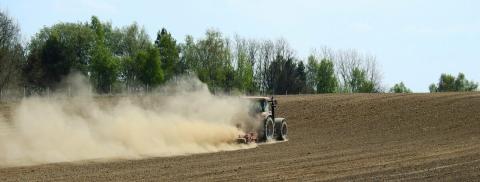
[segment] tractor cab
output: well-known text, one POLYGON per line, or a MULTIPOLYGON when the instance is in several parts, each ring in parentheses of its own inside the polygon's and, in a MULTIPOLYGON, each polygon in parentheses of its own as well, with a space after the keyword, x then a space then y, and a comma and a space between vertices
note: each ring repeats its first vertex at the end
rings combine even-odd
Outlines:
POLYGON ((256 115, 260 114, 265 117, 263 118, 270 117, 274 118, 274 110, 276 106, 276 100, 272 98, 266 97, 244 97, 247 99, 251 101, 250 114, 252 115, 256 115))

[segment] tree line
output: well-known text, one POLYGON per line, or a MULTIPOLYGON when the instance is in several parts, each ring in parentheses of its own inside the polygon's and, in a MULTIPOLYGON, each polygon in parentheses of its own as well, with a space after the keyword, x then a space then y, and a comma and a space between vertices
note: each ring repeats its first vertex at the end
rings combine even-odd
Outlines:
MULTIPOLYGON (((158 31, 155 40, 151 40, 144 28, 135 23, 122 27, 113 27, 110 22, 103 22, 93 15, 89 22, 69 23, 59 23, 43 28, 32 37, 26 45, 21 44, 18 24, 4 12, 0 11, 0 90, 17 87, 42 88, 55 88, 65 77, 73 72, 78 72, 88 77, 97 93, 106 93, 123 90, 127 88, 153 88, 175 79, 180 75, 193 75, 208 85, 211 92, 237 92, 249 94, 288 94, 311 93, 366 93, 385 92, 382 83, 382 75, 377 65, 375 56, 352 50, 336 50, 325 48, 312 52, 305 61, 299 58, 285 39, 269 40, 248 39, 237 35, 231 38, 214 29, 208 29, 203 37, 197 38, 187 35, 183 42, 179 43, 173 37, 171 33, 164 28, 158 31)), ((459 83, 473 88, 472 83, 461 79, 459 83)), ((444 87, 443 82, 434 89, 442 92, 444 87)), ((397 92, 392 87, 391 92, 397 92)))
MULTIPOLYGON (((466 92, 477 91, 478 85, 476 82, 467 80, 464 74, 463 73, 459 73, 457 77, 454 76, 450 74, 444 73, 442 73, 439 79, 438 83, 432 83, 429 87, 429 89, 430 93, 443 92, 466 92)), ((412 91, 408 88, 407 88, 403 82, 401 82, 396 84, 390 89, 391 94, 392 93, 412 93, 412 91)))

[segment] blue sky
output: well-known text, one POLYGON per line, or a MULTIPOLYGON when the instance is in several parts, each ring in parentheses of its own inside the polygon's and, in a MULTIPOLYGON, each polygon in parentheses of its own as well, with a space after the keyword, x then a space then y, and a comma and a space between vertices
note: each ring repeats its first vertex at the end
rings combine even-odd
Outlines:
POLYGON ((181 42, 187 34, 200 38, 208 28, 214 28, 229 36, 236 34, 249 38, 268 39, 285 38, 297 52, 297 56, 304 58, 314 49, 324 46, 337 49, 347 49, 351 48, 375 55, 383 73, 383 82, 388 88, 401 80, 415 92, 427 92, 429 84, 437 81, 442 72, 456 74, 463 71, 469 79, 480 81, 480 10, 480 1, 470 0, 337 0, 326 1, 322 0, 187 0, 164 1, 144 0, 78 0, 74 1, 56 0, 29 1, 25 0, 1 0, 0 8, 7 11, 9 15, 17 19, 21 27, 23 36, 27 40, 44 26, 50 26, 59 22, 86 22, 92 15, 96 15, 103 21, 110 21, 116 26, 128 25, 135 21, 144 26, 153 39, 160 28, 165 27, 181 42))

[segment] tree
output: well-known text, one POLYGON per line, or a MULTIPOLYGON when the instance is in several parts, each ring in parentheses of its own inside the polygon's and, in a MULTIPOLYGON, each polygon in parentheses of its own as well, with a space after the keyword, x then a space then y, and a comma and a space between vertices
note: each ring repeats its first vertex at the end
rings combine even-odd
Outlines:
POLYGON ((269 81, 269 86, 274 94, 298 94, 299 92, 297 82, 296 84, 297 78, 296 72, 297 68, 297 65, 293 57, 284 58, 281 54, 277 54, 276 58, 273 61, 270 65, 268 73, 270 78, 269 81))
POLYGON ((91 79, 95 85, 98 92, 103 93, 107 93, 111 92, 113 87, 117 80, 119 71, 119 63, 118 59, 113 57, 110 51, 104 46, 98 46, 93 53, 92 57, 91 68, 91 79))
POLYGON ((431 84, 429 87, 430 92, 459 92, 470 91, 474 91, 478 88, 478 84, 472 81, 468 81, 463 73, 459 73, 457 77, 456 78, 453 76, 449 74, 443 73, 440 77, 438 84, 439 85, 431 84))
POLYGON ((366 75, 366 71, 359 68, 354 68, 352 72, 352 77, 350 82, 349 85, 352 90, 353 93, 370 93, 375 92, 373 83, 369 80, 368 80, 366 75))
POLYGON ((180 57, 180 65, 183 65, 184 67, 183 69, 187 72, 193 72, 200 67, 197 65, 198 61, 197 48, 194 39, 191 35, 187 35, 185 38, 184 43, 180 43, 179 45, 180 57))
POLYGON ((73 71, 79 72, 88 75, 89 67, 92 57, 92 52, 95 47, 95 34, 90 27, 85 24, 60 23, 52 26, 44 28, 32 38, 29 44, 28 49, 29 54, 24 68, 24 72, 27 83, 41 87, 51 87, 57 84, 66 76, 73 71))
POLYGON ((317 85, 317 93, 334 93, 337 89, 338 84, 335 75, 333 62, 327 59, 322 59, 322 60, 319 65, 317 71, 317 75, 316 79, 317 81, 316 87, 317 85))
POLYGON ((234 54, 234 60, 236 63, 236 67, 234 77, 234 87, 245 93, 254 93, 254 70, 253 66, 254 62, 254 53, 248 51, 254 51, 249 45, 247 41, 243 39, 238 36, 235 37, 234 54))
POLYGON ((138 23, 134 23, 121 29, 110 30, 106 30, 106 44, 114 54, 115 56, 119 58, 119 62, 120 67, 119 78, 128 87, 134 86, 138 86, 141 82, 138 77, 138 65, 136 65, 135 58, 140 51, 145 51, 151 47, 152 47, 149 37, 144 28, 139 28, 138 23))
POLYGON ((139 51, 149 49, 152 45, 151 41, 145 29, 139 27, 138 23, 132 23, 131 25, 124 27, 120 29, 110 30, 107 29, 112 29, 106 26, 106 44, 112 51, 115 55, 123 57, 134 57, 139 51))
POLYGON ((213 30, 207 30, 205 39, 200 39, 193 45, 193 39, 187 41, 186 45, 188 45, 185 57, 186 61, 201 81, 206 83, 212 91, 222 90, 226 91, 230 91, 234 84, 234 69, 232 65, 232 55, 230 47, 230 43, 228 39, 224 38, 220 32, 213 30))
POLYGON ((306 92, 309 93, 316 93, 318 88, 317 87, 317 80, 319 63, 318 62, 314 55, 310 55, 308 58, 308 61, 306 69, 306 84, 307 88, 306 92))
MULTIPOLYGON (((294 56, 294 52, 286 41, 282 39, 278 39, 275 43, 267 41, 264 46, 264 50, 259 52, 265 51, 262 56, 265 56, 261 64, 266 64, 261 66, 268 69, 262 71, 265 77, 265 91, 275 94, 294 94, 299 93, 299 87, 296 81, 297 60, 294 56)), ((302 81, 304 85, 306 81, 306 74, 304 77, 302 74, 302 81)), ((304 73, 306 68, 302 68, 304 73)))
POLYGON ((281 56, 277 55, 277 57, 269 64, 268 65, 268 71, 266 71, 267 75, 266 74, 267 84, 267 89, 265 90, 271 91, 271 94, 276 94, 280 93, 285 94, 286 90, 286 89, 283 88, 281 76, 283 71, 283 66, 285 65, 284 60, 281 56))
POLYGON ((430 93, 438 92, 438 88, 433 82, 430 86, 429 84, 429 89, 430 93))
POLYGON ((135 63, 136 67, 135 71, 138 78, 140 82, 146 86, 151 87, 155 87, 162 83, 164 80, 164 75, 163 71, 161 67, 161 60, 160 55, 157 49, 155 48, 148 48, 150 49, 146 50, 139 51, 135 58, 135 63))
POLYGON ((91 78, 96 87, 99 92, 103 93, 107 93, 111 91, 114 84, 117 81, 119 68, 119 63, 118 59, 113 57, 112 53, 105 44, 105 31, 103 25, 97 17, 93 16, 91 19, 91 23, 90 26, 95 34, 95 48, 92 54, 92 59, 90 67, 91 74, 91 78))
POLYGON ((377 67, 376 58, 368 54, 364 55, 355 50, 339 50, 335 55, 337 70, 338 77, 340 78, 340 91, 345 92, 358 92, 359 88, 365 91, 376 92, 380 92, 383 90, 381 84, 381 73, 377 67), (360 85, 355 85, 358 80, 353 80, 361 78, 358 76, 361 76, 364 82, 362 82, 363 86, 354 88, 350 86, 358 86, 360 85))
POLYGON ((178 74, 183 72, 179 64, 179 50, 178 52, 176 41, 171 35, 165 28, 161 28, 163 29, 157 33, 157 39, 155 40, 155 44, 159 51, 160 55, 160 59, 162 64, 162 68, 164 72, 165 78, 167 80, 171 78, 174 74, 178 74))
POLYGON ((440 78, 439 84, 438 86, 438 90, 441 92, 449 92, 456 91, 455 84, 455 77, 449 74, 442 74, 440 78))
POLYGON ((24 59, 24 51, 21 45, 20 40, 20 31, 19 26, 15 23, 13 19, 8 16, 7 14, 0 10, 0 90, 4 89, 19 83, 21 78, 21 67, 23 63, 24 59))
POLYGON ((391 94, 392 93, 412 93, 412 91, 408 88, 405 86, 403 82, 401 82, 396 84, 390 89, 391 94))
POLYGON ((258 58, 256 62, 255 77, 255 81, 261 94, 264 94, 273 93, 273 86, 271 85, 273 82, 273 77, 270 76, 273 75, 270 71, 270 66, 273 61, 275 53, 274 48, 275 46, 273 42, 269 40, 267 40, 260 43, 259 48, 258 58))
POLYGON ((298 94, 299 92, 298 87, 299 87, 296 82, 297 80, 296 72, 297 68, 296 60, 292 57, 287 57, 284 63, 282 68, 281 66, 281 71, 279 75, 278 74, 279 78, 277 82, 278 89, 276 90, 280 91, 277 93, 294 94, 298 94))
POLYGON ((455 80, 455 90, 458 91, 473 91, 477 89, 478 85, 478 84, 472 81, 468 81, 463 73, 459 73, 456 79, 455 80))
POLYGON ((299 61, 296 67, 295 72, 295 76, 296 80, 295 81, 295 88, 297 93, 306 93, 306 73, 304 63, 301 61, 299 61))

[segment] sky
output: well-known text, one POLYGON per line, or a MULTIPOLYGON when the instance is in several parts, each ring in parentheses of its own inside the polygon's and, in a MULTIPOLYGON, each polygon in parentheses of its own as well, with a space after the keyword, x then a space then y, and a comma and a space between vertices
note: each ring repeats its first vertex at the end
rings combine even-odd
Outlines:
POLYGON ((103 21, 109 21, 115 26, 121 27, 136 22, 145 28, 153 40, 158 30, 165 26, 179 42, 183 42, 186 35, 191 35, 197 38, 202 37, 207 29, 215 28, 228 36, 239 35, 246 38, 263 39, 285 38, 295 50, 298 57, 305 59, 314 50, 325 46, 334 49, 355 49, 365 53, 375 55, 383 76, 383 83, 387 89, 402 80, 413 92, 428 92, 428 87, 431 83, 438 82, 441 73, 449 73, 455 75, 462 71, 469 80, 480 81, 480 10, 480 1, 474 0, 315 0, 177 0, 173 1, 149 0, 45 0, 39 1, 29 0, 0 0, 0 8, 19 22, 22 35, 26 42, 43 27, 62 22, 88 22, 93 14, 103 21))

